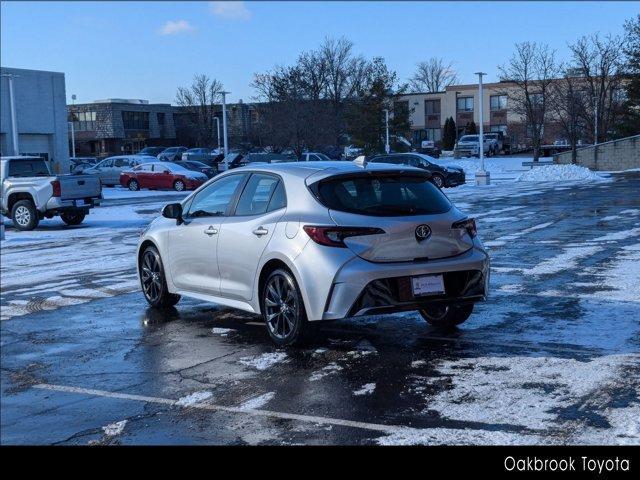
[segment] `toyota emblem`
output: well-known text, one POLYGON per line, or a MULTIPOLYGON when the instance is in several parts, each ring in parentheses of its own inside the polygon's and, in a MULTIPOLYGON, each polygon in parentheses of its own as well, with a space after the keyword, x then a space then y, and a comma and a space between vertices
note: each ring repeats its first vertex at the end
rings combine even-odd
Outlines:
POLYGON ((415 235, 418 240, 423 240, 427 238, 431 235, 431 228, 427 225, 423 224, 417 227, 416 226, 415 235))

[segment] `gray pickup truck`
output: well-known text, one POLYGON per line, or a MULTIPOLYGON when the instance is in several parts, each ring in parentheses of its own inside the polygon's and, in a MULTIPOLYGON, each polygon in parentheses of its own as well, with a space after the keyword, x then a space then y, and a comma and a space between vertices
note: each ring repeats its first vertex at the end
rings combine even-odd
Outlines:
POLYGON ((52 218, 58 214, 67 225, 78 225, 83 221, 90 208, 98 204, 103 195, 99 177, 92 175, 77 174, 65 175, 52 175, 45 160, 39 157, 21 156, 0 157, 1 200, 0 205, 0 214, 11 218, 15 227, 20 230, 34 230, 42 218, 52 218))

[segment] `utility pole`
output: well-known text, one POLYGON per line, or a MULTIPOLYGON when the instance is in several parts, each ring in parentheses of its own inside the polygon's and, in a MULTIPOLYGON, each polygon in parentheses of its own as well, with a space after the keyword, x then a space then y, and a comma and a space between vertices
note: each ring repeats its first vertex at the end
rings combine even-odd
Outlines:
POLYGON ((597 145, 598 143, 598 101, 596 100, 594 107, 594 145, 597 145))
POLYGON ((16 111, 13 79, 20 76, 12 74, 2 74, 2 77, 7 77, 9 85, 10 107, 11 120, 12 132, 12 137, 13 155, 19 155, 19 141, 17 125, 17 116, 16 111))
POLYGON ((386 133, 385 146, 385 150, 386 154, 390 154, 389 133, 389 113, 388 109, 382 109, 385 113, 385 125, 386 133))
POLYGON ((483 76, 487 74, 483 72, 477 72, 474 74, 478 75, 479 82, 478 86, 479 98, 479 147, 480 169, 475 175, 476 185, 486 185, 490 184, 490 174, 484 168, 484 149, 483 126, 483 76))
POLYGON ((222 102, 223 124, 224 146, 224 153, 226 157, 228 153, 228 137, 227 128, 226 105, 226 95, 231 92, 221 91, 222 97, 222 102))

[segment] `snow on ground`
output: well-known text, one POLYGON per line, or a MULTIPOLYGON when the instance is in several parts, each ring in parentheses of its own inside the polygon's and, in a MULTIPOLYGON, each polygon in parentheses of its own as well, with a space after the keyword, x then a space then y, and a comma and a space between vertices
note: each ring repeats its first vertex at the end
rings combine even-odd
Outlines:
POLYGON ((558 181, 607 181, 608 179, 596 173, 585 167, 576 165, 567 164, 557 165, 546 165, 533 168, 523 173, 517 177, 516 181, 520 182, 529 181, 541 182, 558 181))
POLYGON ((282 363, 287 361, 287 354, 283 352, 275 352, 271 353, 264 353, 258 356, 252 357, 243 357, 238 361, 242 364, 247 366, 252 367, 260 371, 265 370, 277 364, 282 363))
POLYGON ((223 337, 229 336, 227 335, 236 331, 235 330, 230 328, 225 328, 215 327, 210 331, 215 335, 219 335, 223 337))
POLYGON ((123 431, 127 423, 127 419, 120 421, 102 427, 103 432, 107 436, 115 436, 120 435, 123 431))
POLYGON ((376 385, 375 383, 369 383, 365 384, 359 389, 353 391, 353 395, 358 396, 370 395, 375 391, 376 385))
POLYGON ((428 410, 436 411, 441 417, 462 421, 509 425, 540 431, 554 425, 561 413, 562 408, 575 404, 577 398, 596 395, 612 381, 619 377, 619 369, 629 362, 629 355, 613 355, 597 357, 588 362, 569 359, 542 356, 522 357, 509 355, 505 357, 484 357, 442 362, 436 369, 446 378, 430 377, 427 382, 447 382, 449 387, 435 395, 428 403, 428 410))
POLYGON ((276 392, 269 392, 264 394, 251 398, 241 404, 239 408, 242 410, 252 410, 259 409, 266 405, 270 401, 274 398, 276 392))
POLYGON ((212 398, 213 394, 208 391, 199 391, 180 398, 176 401, 176 405, 184 407, 192 406, 203 402, 208 399, 212 398))
POLYGON ((564 252, 556 256, 550 258, 542 262, 530 269, 526 270, 528 274, 535 275, 545 275, 556 273, 567 269, 574 268, 577 264, 578 260, 592 256, 596 253, 602 251, 603 247, 591 246, 585 246, 581 247, 573 247, 564 249, 564 252))

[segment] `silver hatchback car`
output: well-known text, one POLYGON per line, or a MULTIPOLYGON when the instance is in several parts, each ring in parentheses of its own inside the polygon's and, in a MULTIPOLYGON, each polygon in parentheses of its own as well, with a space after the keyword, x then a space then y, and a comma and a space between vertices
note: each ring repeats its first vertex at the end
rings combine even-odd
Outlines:
POLYGON ((142 235, 138 246, 137 265, 143 292, 149 304, 159 308, 176 305, 182 295, 229 306, 262 315, 271 339, 280 346, 300 343, 312 322, 417 309, 430 324, 446 328, 462 323, 472 314, 474 303, 486 299, 489 279, 489 258, 477 234, 474 220, 461 213, 431 181, 429 173, 413 167, 381 164, 358 164, 351 162, 297 162, 278 164, 252 165, 229 171, 214 177, 180 203, 166 204, 160 217, 151 222, 142 235))

